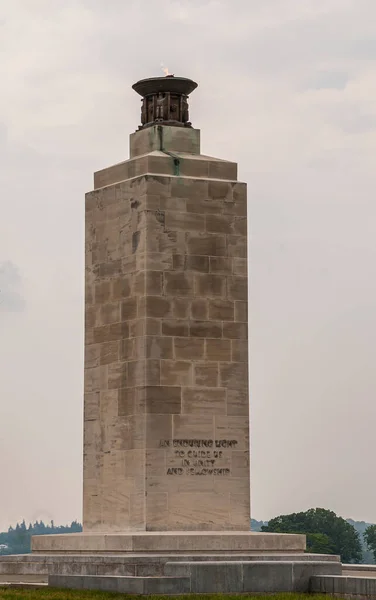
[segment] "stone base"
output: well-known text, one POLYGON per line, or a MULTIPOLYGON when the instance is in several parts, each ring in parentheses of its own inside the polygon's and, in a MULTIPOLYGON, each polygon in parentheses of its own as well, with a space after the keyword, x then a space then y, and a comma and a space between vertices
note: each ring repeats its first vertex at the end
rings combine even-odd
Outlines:
POLYGON ((126 553, 116 554, 37 554, 6 556, 0 558, 0 587, 6 583, 48 582, 51 587, 86 589, 94 589, 142 594, 161 593, 167 594, 217 592, 249 592, 308 591, 310 578, 314 575, 340 575, 341 565, 337 556, 301 554, 284 554, 220 553, 196 554, 184 553, 160 554, 149 552, 137 554, 126 553))
POLYGON ((45 583, 53 587, 113 591, 136 594, 241 593, 308 592, 312 576, 341 576, 342 568, 338 556, 305 554, 305 535, 243 532, 177 532, 92 533, 34 536, 32 540, 33 554, 20 556, 5 556, 0 558, 0 582, 45 583))
POLYGON ((35 536, 32 539, 32 553, 69 553, 73 554, 82 553, 171 553, 195 553, 193 554, 230 552, 241 553, 284 553, 301 553, 305 551, 306 545, 305 535, 247 532, 145 532, 123 533, 87 533, 35 536))

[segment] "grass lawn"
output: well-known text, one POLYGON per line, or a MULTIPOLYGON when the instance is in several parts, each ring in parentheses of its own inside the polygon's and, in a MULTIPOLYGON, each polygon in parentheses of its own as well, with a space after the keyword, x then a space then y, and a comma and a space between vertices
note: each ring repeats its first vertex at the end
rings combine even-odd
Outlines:
MULTIPOLYGON (((131 600, 140 600, 145 598, 145 596, 133 596, 126 594, 73 590, 37 589, 33 590, 11 589, 5 589, 0 587, 0 600, 118 600, 128 598, 131 600)), ((280 594, 263 596, 241 595, 242 600, 323 600, 328 600, 328 596, 321 595, 295 594, 286 594, 280 594)), ((165 596, 147 596, 151 600, 216 600, 222 600, 224 596, 219 594, 207 594, 203 595, 165 596)), ((239 595, 225 595, 226 600, 239 600, 239 595)))

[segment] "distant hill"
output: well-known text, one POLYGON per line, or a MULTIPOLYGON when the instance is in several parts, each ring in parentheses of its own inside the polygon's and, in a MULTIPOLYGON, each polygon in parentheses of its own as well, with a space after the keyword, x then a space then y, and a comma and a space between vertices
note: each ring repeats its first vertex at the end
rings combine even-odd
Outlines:
POLYGON ((258 521, 254 519, 251 519, 251 531, 260 532, 262 526, 267 526, 268 522, 266 521, 258 521))
POLYGON ((363 535, 367 527, 373 523, 369 523, 362 521, 355 521, 351 519, 347 519, 347 522, 354 526, 354 528, 359 532, 360 540, 362 545, 363 557, 363 564, 375 564, 373 553, 369 551, 365 542, 363 535))

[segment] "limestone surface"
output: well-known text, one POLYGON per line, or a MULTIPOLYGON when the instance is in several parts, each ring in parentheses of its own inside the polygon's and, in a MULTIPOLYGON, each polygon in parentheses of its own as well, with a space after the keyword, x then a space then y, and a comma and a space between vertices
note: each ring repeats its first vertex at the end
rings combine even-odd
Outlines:
POLYGON ((86 195, 86 251, 84 449, 84 532, 249 530, 250 501, 249 456, 247 268, 247 206, 246 185, 237 181, 237 164, 199 155, 199 132, 190 129, 156 126, 131 135, 131 159, 95 174, 95 189, 86 195))

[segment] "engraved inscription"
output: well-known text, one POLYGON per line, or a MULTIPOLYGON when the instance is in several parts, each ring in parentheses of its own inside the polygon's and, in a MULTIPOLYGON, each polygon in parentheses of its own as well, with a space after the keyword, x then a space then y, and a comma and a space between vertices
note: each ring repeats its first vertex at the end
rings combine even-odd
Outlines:
POLYGON ((174 439, 170 440, 160 440, 159 447, 172 450, 169 457, 170 466, 167 469, 167 475, 211 476, 231 476, 231 470, 228 465, 231 457, 229 450, 234 449, 238 442, 235 440, 219 439, 221 440, 189 439, 174 439))

